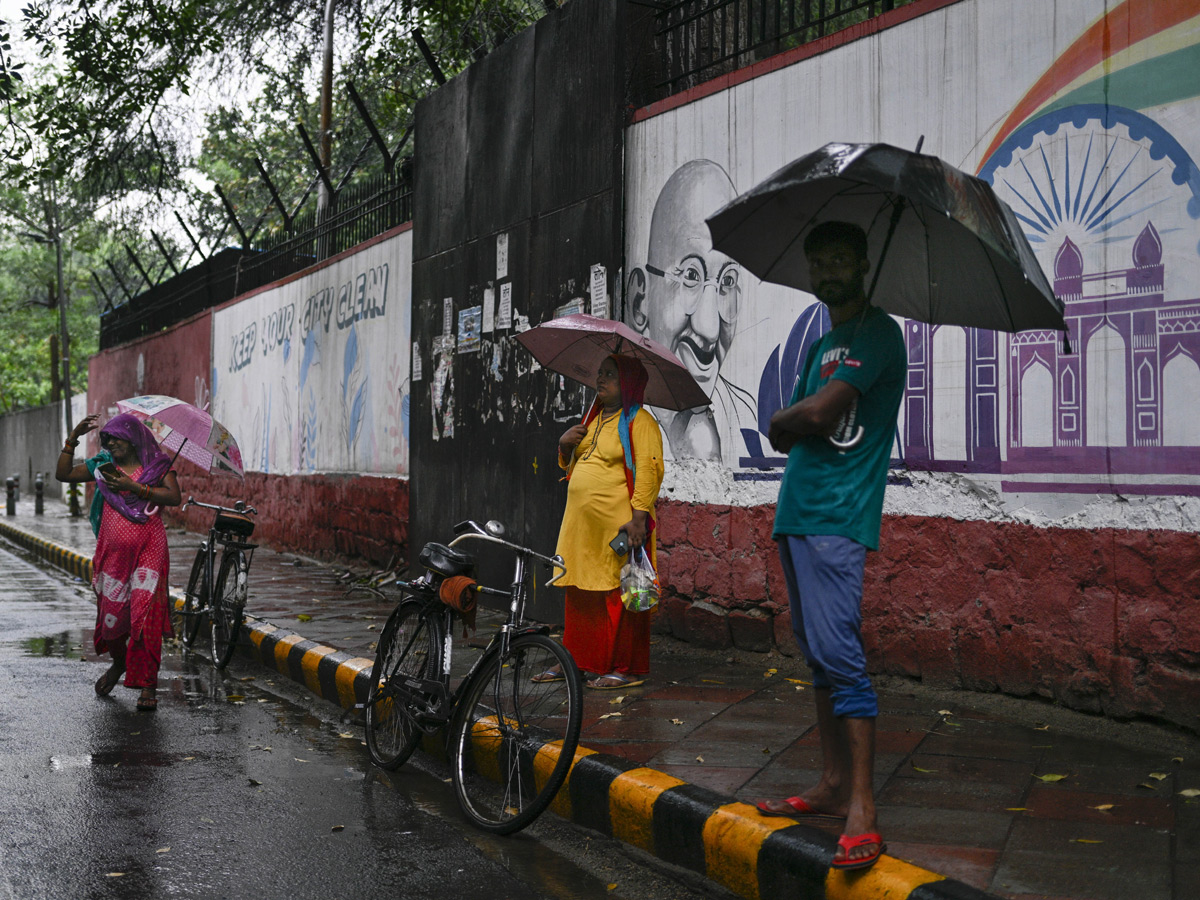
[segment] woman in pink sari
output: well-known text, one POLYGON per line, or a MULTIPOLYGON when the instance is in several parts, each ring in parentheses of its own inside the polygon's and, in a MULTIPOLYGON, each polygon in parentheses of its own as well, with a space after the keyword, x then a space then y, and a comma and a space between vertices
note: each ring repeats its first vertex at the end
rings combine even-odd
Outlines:
POLYGON ((154 711, 163 637, 171 634, 167 586, 169 559, 165 530, 157 508, 178 505, 182 495, 169 458, 159 447, 152 433, 136 417, 120 413, 100 429, 101 452, 78 465, 71 465, 80 437, 96 428, 98 415, 89 416, 73 428, 57 463, 56 478, 71 483, 95 481, 97 486, 89 517, 98 539, 93 562, 93 589, 97 598, 97 620, 93 639, 97 653, 110 653, 113 663, 94 685, 97 696, 107 696, 125 674, 125 687, 142 690, 136 706, 139 711, 154 711))

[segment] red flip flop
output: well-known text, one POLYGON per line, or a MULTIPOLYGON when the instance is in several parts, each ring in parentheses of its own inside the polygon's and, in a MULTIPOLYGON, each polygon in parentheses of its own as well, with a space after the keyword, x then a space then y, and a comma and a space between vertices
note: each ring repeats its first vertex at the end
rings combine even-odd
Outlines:
POLYGON ((780 800, 761 800, 756 803, 756 808, 761 815, 768 816, 800 818, 809 817, 840 819, 846 818, 840 815, 820 812, 814 809, 798 795, 780 800), (767 804, 785 804, 790 807, 790 811, 774 809, 769 808, 767 804))
POLYGON ((832 868, 842 870, 852 870, 868 868, 874 865, 887 849, 879 833, 865 833, 853 836, 844 834, 838 837, 838 845, 845 851, 845 857, 841 862, 835 859, 831 863, 832 868), (851 850, 862 846, 875 844, 879 847, 874 854, 851 860, 849 856, 851 850))

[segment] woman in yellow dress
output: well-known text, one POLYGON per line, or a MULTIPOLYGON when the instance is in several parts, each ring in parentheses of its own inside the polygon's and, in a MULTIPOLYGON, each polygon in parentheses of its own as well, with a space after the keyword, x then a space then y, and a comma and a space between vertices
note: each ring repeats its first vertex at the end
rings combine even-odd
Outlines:
MULTIPOLYGON (((663 478, 662 435, 655 417, 641 406, 648 376, 643 365, 632 357, 613 355, 602 362, 596 382, 596 398, 584 422, 569 429, 559 439, 559 465, 568 472, 568 496, 556 551, 565 560, 567 571, 561 582, 566 588, 564 643, 582 671, 598 675, 586 683, 592 689, 613 690, 643 684, 649 669, 650 612, 629 612, 620 600, 620 570, 629 557, 618 555, 609 544, 621 531, 626 534, 631 551, 643 546, 656 565, 653 509, 663 478)), ((556 680, 562 674, 550 669, 535 680, 556 680)))

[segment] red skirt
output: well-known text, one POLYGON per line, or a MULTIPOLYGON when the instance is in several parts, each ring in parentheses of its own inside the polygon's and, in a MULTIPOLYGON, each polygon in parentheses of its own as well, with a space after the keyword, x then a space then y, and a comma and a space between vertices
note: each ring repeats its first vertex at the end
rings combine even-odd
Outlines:
POLYGON ((633 613, 626 610, 621 602, 619 588, 608 591, 589 591, 567 586, 565 612, 564 643, 581 671, 603 675, 615 672, 633 675, 647 674, 649 670, 650 627, 652 612, 633 613))
POLYGON ((105 503, 93 564, 93 589, 97 598, 97 620, 94 635, 96 653, 106 653, 127 645, 125 685, 129 687, 156 687, 163 637, 171 634, 168 590, 169 556, 165 530, 161 518, 156 515, 143 524, 131 522, 105 503))

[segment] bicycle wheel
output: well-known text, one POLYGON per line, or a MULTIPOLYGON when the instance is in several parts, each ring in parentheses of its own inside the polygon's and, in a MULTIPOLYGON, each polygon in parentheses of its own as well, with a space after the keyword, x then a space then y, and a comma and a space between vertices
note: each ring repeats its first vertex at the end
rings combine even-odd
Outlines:
POLYGON ((570 770, 578 740, 582 715, 581 679, 573 658, 563 646, 541 634, 524 634, 513 639, 507 654, 490 656, 482 665, 465 690, 457 710, 450 737, 453 779, 459 804, 466 816, 482 829, 499 834, 510 834, 527 826, 550 805, 570 770), (558 666, 565 676, 559 681, 535 682, 532 677, 558 666))
POLYGON ((197 551, 186 588, 181 628, 181 635, 184 646, 189 649, 193 649, 195 641, 205 616, 203 612, 208 602, 208 585, 205 577, 207 552, 203 545, 197 551))
POLYGON ((248 564, 242 551, 227 549, 223 555, 220 571, 215 583, 210 610, 212 661, 217 668, 224 668, 232 658, 242 622, 247 593, 248 564))
POLYGON ((371 762, 384 769, 395 769, 407 760, 419 742, 421 730, 407 710, 388 690, 388 683, 404 675, 420 678, 434 678, 440 674, 443 644, 440 621, 436 615, 422 616, 425 603, 410 599, 401 602, 392 613, 380 637, 371 674, 366 710, 366 742, 371 762))

